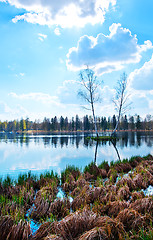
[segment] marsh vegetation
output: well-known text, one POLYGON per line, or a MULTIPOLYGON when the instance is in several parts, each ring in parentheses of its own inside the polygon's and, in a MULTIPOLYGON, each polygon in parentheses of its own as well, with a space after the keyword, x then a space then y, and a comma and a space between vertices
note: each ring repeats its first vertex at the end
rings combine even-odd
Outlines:
POLYGON ((153 221, 153 197, 147 195, 147 189, 153 186, 153 156, 149 155, 145 157, 138 156, 116 162, 109 163, 105 161, 98 165, 93 162, 86 166, 83 171, 74 166, 68 166, 63 170, 59 176, 52 171, 44 173, 39 176, 28 173, 19 175, 17 180, 13 180, 8 176, 4 179, 0 181, 0 239, 4 240, 9 239, 13 240, 24 239, 29 239, 33 240, 40 239, 60 239, 58 240, 74 239, 78 240, 85 239, 152 239, 153 235, 152 225, 153 221), (35 223, 35 230, 32 228, 35 223))

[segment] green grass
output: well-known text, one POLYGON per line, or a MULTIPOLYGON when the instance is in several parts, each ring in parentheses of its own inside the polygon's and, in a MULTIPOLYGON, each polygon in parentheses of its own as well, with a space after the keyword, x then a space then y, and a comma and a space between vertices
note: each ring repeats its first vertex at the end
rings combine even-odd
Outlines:
POLYGON ((116 137, 108 136, 99 136, 97 137, 91 137, 92 140, 99 141, 107 141, 116 140, 117 138, 116 137))
POLYGON ((66 169, 61 172, 61 182, 63 183, 68 180, 70 174, 72 174, 72 175, 75 179, 76 180, 77 180, 81 173, 79 168, 73 165, 71 166, 67 166, 66 169))
POLYGON ((105 169, 109 166, 108 161, 105 161, 105 159, 100 165, 99 163, 98 168, 103 169, 105 169))

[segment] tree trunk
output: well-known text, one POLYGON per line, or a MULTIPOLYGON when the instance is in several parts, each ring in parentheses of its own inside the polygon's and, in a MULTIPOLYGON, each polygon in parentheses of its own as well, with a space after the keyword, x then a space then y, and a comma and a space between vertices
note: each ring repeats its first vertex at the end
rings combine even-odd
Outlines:
POLYGON ((93 102, 91 103, 92 107, 93 116, 94 120, 95 130, 97 137, 99 137, 97 129, 97 124, 95 115, 94 110, 93 102))

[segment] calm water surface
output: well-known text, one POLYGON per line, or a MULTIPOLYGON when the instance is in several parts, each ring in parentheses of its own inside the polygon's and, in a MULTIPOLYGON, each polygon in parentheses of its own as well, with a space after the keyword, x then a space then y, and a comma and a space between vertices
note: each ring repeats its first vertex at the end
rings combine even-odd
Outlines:
MULTIPOLYGON (((83 134, 75 135, 22 135, 0 133, 0 176, 4 177, 8 174, 15 178, 22 172, 27 172, 30 170, 34 173, 38 173, 38 174, 47 170, 53 170, 59 173, 68 165, 74 165, 79 167, 83 169, 85 165, 86 165, 93 161, 95 156, 96 142, 92 141, 87 141, 85 136, 83 134)), ((97 164, 101 163, 104 160, 110 161, 114 161, 118 160, 117 150, 122 160, 124 158, 129 158, 135 155, 139 155, 143 156, 149 154, 153 154, 153 133, 146 133, 140 132, 136 133, 130 132, 128 133, 119 133, 119 139, 116 143, 116 150, 113 145, 114 144, 108 142, 99 144, 97 150, 97 164)))

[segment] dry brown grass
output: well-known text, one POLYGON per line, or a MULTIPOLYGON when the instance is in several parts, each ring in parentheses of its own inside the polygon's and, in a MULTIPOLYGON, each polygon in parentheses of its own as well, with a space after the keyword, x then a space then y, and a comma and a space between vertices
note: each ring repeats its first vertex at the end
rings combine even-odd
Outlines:
POLYGON ((2 240, 6 240, 8 235, 12 228, 14 223, 12 218, 8 216, 4 216, 0 218, 0 239, 2 240))
POLYGON ((117 198, 121 200, 127 200, 125 201, 129 200, 129 199, 131 195, 131 193, 128 186, 124 186, 120 188, 117 193, 117 198))
POLYGON ((51 186, 47 187, 44 187, 39 190, 36 195, 36 197, 34 201, 35 206, 32 211, 31 213, 31 217, 36 220, 39 220, 41 218, 45 219, 48 215, 48 211, 51 203, 56 199, 57 190, 58 189, 51 186))
POLYGON ((87 172, 83 174, 84 179, 87 181, 92 181, 90 180, 94 179, 94 175, 89 173, 90 172, 87 172))
POLYGON ((132 229, 137 231, 145 225, 145 221, 144 217, 143 217, 136 211, 132 209, 125 209, 121 211, 118 215, 116 219, 117 220, 123 223, 123 225, 126 231, 128 231, 132 229))
POLYGON ((52 203, 51 203, 49 208, 48 211, 48 215, 53 214, 51 215, 55 216, 55 218, 59 220, 59 219, 63 218, 69 214, 70 210, 70 201, 67 199, 63 199, 65 200, 56 200, 52 203))
POLYGON ((137 211, 142 214, 144 214, 148 213, 152 215, 153 217, 153 201, 152 197, 148 197, 148 198, 139 199, 134 202, 130 204, 130 208, 131 208, 137 211))
POLYGON ((69 177, 68 175, 68 180, 62 184, 62 187, 63 191, 66 191, 64 192, 69 193, 77 188, 78 188, 82 189, 85 185, 89 185, 89 184, 82 175, 79 176, 77 181, 76 182, 74 178, 71 173, 69 177))
POLYGON ((139 192, 135 191, 131 193, 131 197, 130 202, 135 202, 136 200, 144 198, 145 196, 143 192, 139 192))
POLYGON ((125 201, 113 201, 115 202, 111 202, 107 204, 107 210, 106 214, 111 217, 115 217, 113 218, 117 217, 118 213, 119 215, 119 212, 129 207, 129 204, 125 201))
POLYGON ((118 181, 116 185, 120 187, 123 186, 128 186, 130 191, 132 191, 136 189, 136 185, 135 184, 129 175, 128 177, 124 177, 118 181))
POLYGON ((48 210, 50 205, 48 201, 49 200, 44 200, 40 198, 37 198, 35 201, 35 206, 32 211, 30 215, 31 218, 38 221, 42 218, 43 219, 45 219, 48 215, 48 210))
POLYGON ((105 196, 106 192, 104 187, 99 187, 91 188, 87 190, 86 189, 85 187, 84 187, 79 195, 73 200, 72 204, 72 208, 74 211, 85 205, 94 203, 94 201, 98 201, 101 198, 105 196))
POLYGON ((72 191, 76 188, 76 182, 74 181, 71 183, 66 182, 62 184, 62 188, 65 193, 68 193, 72 191))
POLYGON ((76 186, 82 188, 86 185, 90 185, 89 184, 82 175, 81 175, 76 182, 76 186))
POLYGON ((80 237, 79 240, 87 240, 92 239, 99 240, 104 239, 108 240, 115 239, 123 239, 124 234, 125 232, 122 223, 117 222, 117 221, 112 219, 107 216, 103 216, 105 217, 99 217, 97 220, 96 227, 87 232, 80 237))
POLYGON ((134 184, 135 184, 137 189, 145 189, 149 186, 148 183, 149 182, 144 181, 144 179, 142 175, 140 174, 136 174, 136 175, 133 179, 134 184))
POLYGON ((54 229, 53 231, 54 227, 54 224, 56 223, 47 222, 43 224, 42 224, 37 231, 34 236, 31 237, 31 240, 39 240, 43 239, 49 235, 50 234, 54 234, 54 229))
POLYGON ((63 238, 59 236, 55 235, 49 235, 43 239, 46 240, 53 240, 51 239, 56 240, 63 240, 63 238))
POLYGON ((12 240, 28 240, 31 234, 30 225, 30 224, 21 220, 17 225, 13 225, 13 226, 7 237, 7 239, 12 240))
POLYGON ((120 164, 116 164, 114 167, 115 170, 119 173, 124 172, 125 173, 129 172, 132 168, 130 164, 128 163, 118 163, 120 164))
POLYGON ((0 222, 0 239, 3 240, 28 240, 31 234, 30 226, 29 223, 26 222, 21 220, 18 224, 14 224, 14 222, 11 217, 7 216, 3 216, 5 217, 1 217, 0 222))
POLYGON ((99 227, 96 227, 92 229, 82 235, 78 240, 102 240, 100 239, 105 240, 109 240, 109 239, 105 230, 105 228, 101 227, 97 228, 99 227))
POLYGON ((81 194, 81 192, 87 192, 89 189, 90 191, 90 189, 89 185, 85 185, 83 188, 77 187, 71 192, 71 196, 74 197, 79 196, 77 195, 81 194))
POLYGON ((74 239, 86 231, 87 231, 93 228, 95 225, 97 221, 97 215, 95 214, 91 211, 87 209, 86 209, 82 211, 78 211, 73 214, 71 214, 63 219, 62 220, 62 221, 56 223, 54 230, 56 232, 54 232, 55 234, 60 236, 65 240, 72 240, 74 239))
MULTIPOLYGON (((90 174, 86 175, 91 177, 92 175, 92 179, 90 179, 91 181, 93 179, 94 180, 98 179, 97 178, 97 177, 106 178, 107 176, 107 171, 104 169, 102 169, 97 166, 95 165, 97 164, 91 164, 86 171, 85 174, 88 172, 90 174)), ((84 176, 85 178, 86 180, 86 176, 84 176)))

